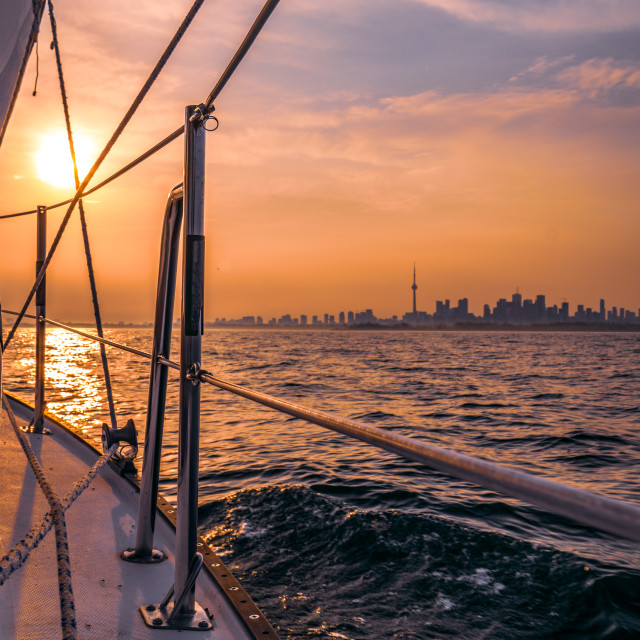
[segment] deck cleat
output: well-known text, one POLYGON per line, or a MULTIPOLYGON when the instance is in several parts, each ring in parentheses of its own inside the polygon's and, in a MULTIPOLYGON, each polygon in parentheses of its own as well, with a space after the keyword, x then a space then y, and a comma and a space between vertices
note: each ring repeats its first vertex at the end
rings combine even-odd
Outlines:
POLYGON ((113 429, 103 422, 101 439, 103 446, 103 452, 107 452, 114 444, 118 443, 119 447, 113 460, 119 467, 122 474, 129 473, 136 473, 134 461, 137 456, 138 450, 137 430, 136 430, 133 419, 129 419, 124 427, 120 429, 113 429))

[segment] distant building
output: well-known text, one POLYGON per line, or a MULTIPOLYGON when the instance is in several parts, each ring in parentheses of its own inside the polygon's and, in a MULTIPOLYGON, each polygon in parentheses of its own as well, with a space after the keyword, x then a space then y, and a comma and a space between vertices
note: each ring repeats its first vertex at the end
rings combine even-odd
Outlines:
POLYGON ((417 325, 426 324, 428 321, 428 314, 425 312, 421 312, 417 310, 417 296, 416 292, 418 287, 416 283, 416 268, 414 262, 413 275, 413 281, 411 286, 412 292, 412 311, 404 314, 403 317, 403 323, 411 325, 417 325))

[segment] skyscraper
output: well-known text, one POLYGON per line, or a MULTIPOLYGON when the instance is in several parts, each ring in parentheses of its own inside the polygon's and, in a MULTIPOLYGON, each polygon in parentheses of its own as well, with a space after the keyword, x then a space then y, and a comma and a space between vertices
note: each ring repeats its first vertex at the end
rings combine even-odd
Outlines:
POLYGON ((417 290, 416 277, 416 273, 415 264, 414 262, 413 279, 412 289, 413 293, 413 313, 414 317, 417 317, 416 290, 417 290))

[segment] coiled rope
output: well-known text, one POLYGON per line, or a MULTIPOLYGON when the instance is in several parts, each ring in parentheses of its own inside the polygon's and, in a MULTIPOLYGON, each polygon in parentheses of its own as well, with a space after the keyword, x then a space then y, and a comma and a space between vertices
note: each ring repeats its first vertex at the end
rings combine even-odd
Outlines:
MULTIPOLYGON (((52 43, 55 53, 57 69, 70 153, 72 159, 75 187, 79 190, 80 183, 68 102, 61 59, 57 28, 52 0, 48 0, 48 4, 52 35, 52 43)), ((81 198, 78 203, 84 247, 91 292, 96 328, 99 337, 103 337, 103 328, 93 265, 83 200, 81 198)), ((113 429, 117 429, 117 423, 108 361, 104 344, 100 343, 99 347, 104 375, 111 423, 113 429)))
POLYGON ((6 395, 3 394, 3 402, 13 428, 51 509, 0 561, 0 585, 4 584, 8 577, 23 565, 30 553, 44 538, 50 529, 54 526, 58 569, 58 578, 61 614, 61 624, 64 640, 74 640, 76 636, 75 608, 71 578, 71 571, 64 513, 86 489, 102 467, 111 459, 118 449, 117 442, 108 450, 74 486, 70 492, 61 501, 57 496, 32 449, 26 436, 19 427, 6 395))

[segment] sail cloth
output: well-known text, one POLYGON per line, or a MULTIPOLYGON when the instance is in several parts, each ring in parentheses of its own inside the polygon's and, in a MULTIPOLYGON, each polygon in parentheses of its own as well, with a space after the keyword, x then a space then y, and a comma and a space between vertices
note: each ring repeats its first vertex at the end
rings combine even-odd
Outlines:
POLYGON ((19 89, 27 58, 33 45, 34 39, 31 33, 35 34, 45 4, 36 0, 0 0, 0 144, 4 135, 15 100, 14 96, 19 89))

